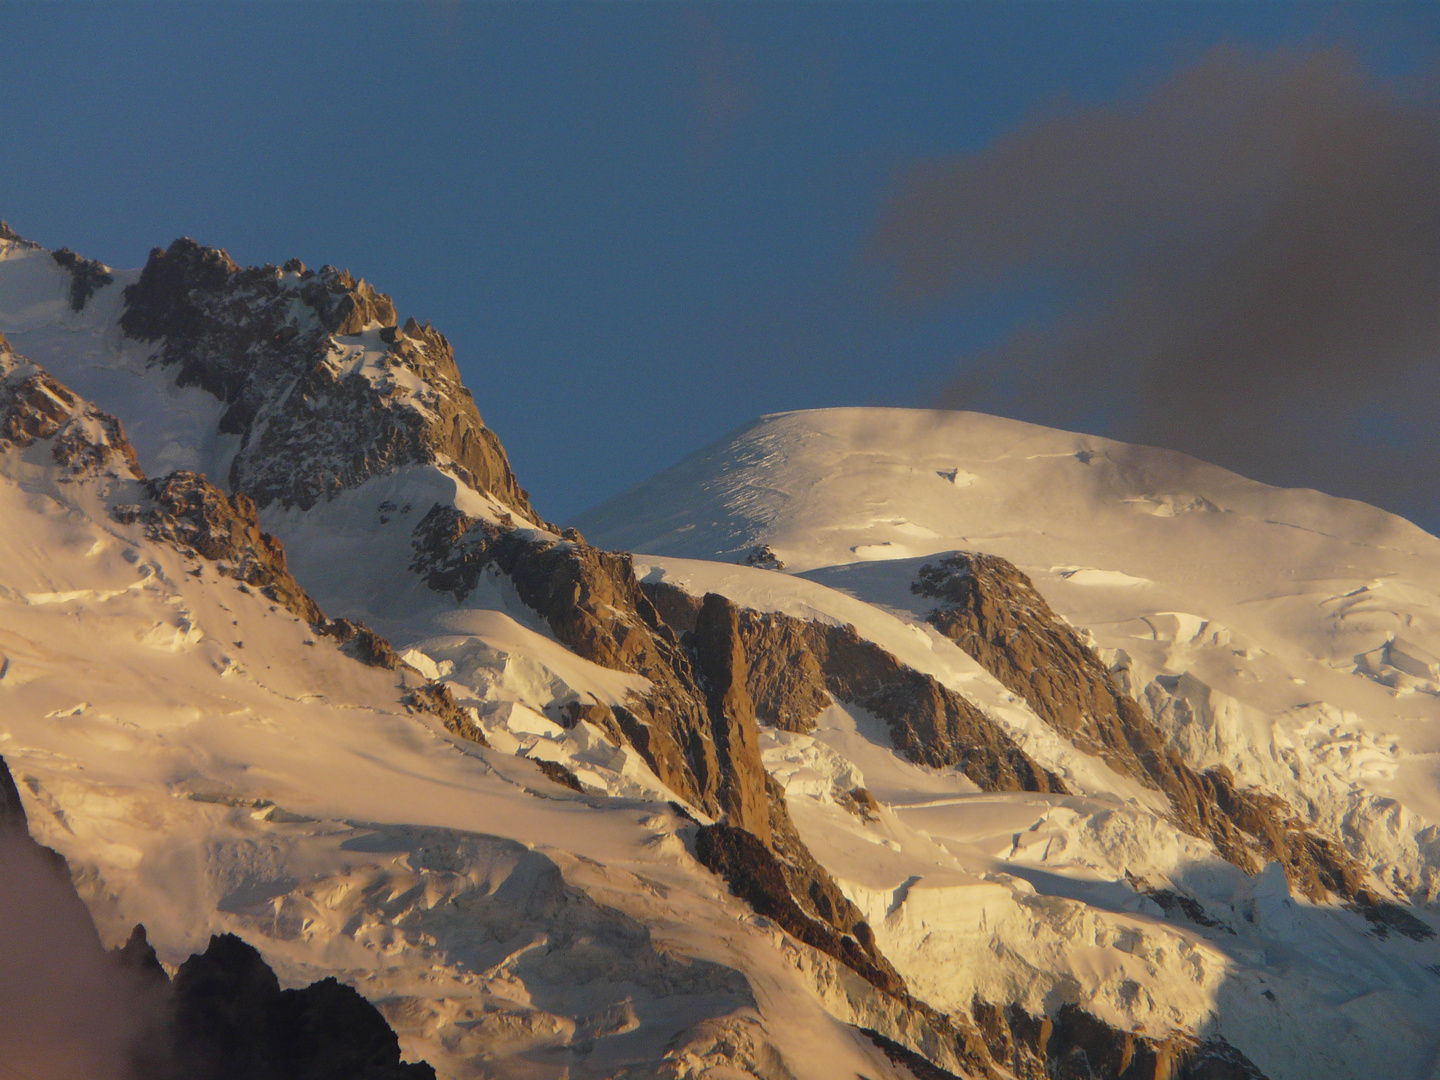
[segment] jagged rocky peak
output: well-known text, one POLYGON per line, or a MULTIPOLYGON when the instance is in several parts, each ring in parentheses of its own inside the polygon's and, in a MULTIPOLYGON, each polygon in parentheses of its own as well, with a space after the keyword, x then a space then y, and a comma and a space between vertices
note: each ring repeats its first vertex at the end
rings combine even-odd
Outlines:
POLYGON ((4 337, 0 334, 0 452, 13 448, 26 449, 38 442, 49 442, 51 461, 61 469, 61 480, 104 474, 133 477, 142 475, 134 450, 125 437, 120 421, 83 400, 48 374, 44 369, 14 352, 4 337))
POLYGON ((219 430, 241 438, 227 480, 232 490, 247 492, 261 508, 274 503, 306 509, 351 487, 410 464, 438 464, 530 522, 539 521, 515 478, 499 440, 483 422, 470 392, 462 385, 450 343, 439 332, 410 318, 400 329, 392 300, 369 284, 329 265, 312 272, 296 259, 283 266, 241 267, 225 252, 182 237, 165 249, 154 249, 137 282, 126 289, 121 329, 134 340, 159 343, 158 362, 178 368, 177 383, 204 389, 227 404, 219 430))
POLYGON ((6 221, 0 221, 0 253, 4 252, 9 246, 25 250, 41 250, 41 246, 37 243, 27 240, 19 234, 6 221))

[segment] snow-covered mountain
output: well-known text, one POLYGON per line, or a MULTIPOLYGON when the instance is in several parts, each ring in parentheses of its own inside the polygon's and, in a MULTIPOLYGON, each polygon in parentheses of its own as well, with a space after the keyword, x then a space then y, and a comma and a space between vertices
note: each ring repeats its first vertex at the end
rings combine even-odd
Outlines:
MULTIPOLYGON (((1016 604, 973 559, 948 560, 951 551, 983 552, 1010 561, 1076 633, 1091 646, 1173 750, 1194 772, 1226 769, 1240 789, 1285 801, 1277 816, 1312 841, 1342 850, 1363 869, 1368 890, 1423 906, 1401 910, 1425 921, 1411 930, 1425 941, 1437 892, 1440 775, 1440 541, 1391 514, 1312 491, 1276 490, 1175 453, 963 412, 839 409, 768 416, 582 517, 577 523, 596 542, 655 554, 651 574, 771 597, 819 583, 890 615, 944 652, 938 638, 959 640, 968 658, 1023 697, 1025 678, 994 644, 996 636, 1035 640, 1025 621, 950 618, 945 576, 977 584, 971 606, 1016 604), (704 567, 695 558, 785 568, 784 585, 773 570, 704 567)), ((1222 998, 1248 982, 1265 1002, 1236 1003, 1233 1021, 1220 1009, 1220 1027, 1272 1075, 1426 1075, 1435 986, 1380 959, 1385 947, 1341 947, 1323 930, 1341 916, 1326 901, 1344 897, 1343 872, 1330 876, 1309 898, 1291 894, 1277 919, 1226 921, 1244 907, 1191 854, 1157 857, 1154 844, 1086 843, 1087 836, 1115 827, 1083 819, 1056 831, 1054 812, 1036 818, 1033 842, 1015 821, 998 847, 1067 877, 1156 880, 1157 872, 1225 925, 1214 941, 1257 933, 1256 952, 1230 952, 1222 998), (1343 1031, 1356 1056, 1347 1061, 1311 1056, 1315 1042, 1343 1031), (1405 1041, 1395 1020, 1408 1013, 1416 1056, 1375 1064, 1405 1041), (1258 1046, 1288 1029, 1287 1064, 1258 1046), (1249 1041, 1239 1013, 1272 1030, 1249 1041), (1305 988, 1288 1004, 1282 982, 1305 988)), ((973 812, 924 808, 909 812, 933 834, 962 839, 988 827, 973 812)), ((1396 954, 1431 965, 1428 952, 1407 940, 1396 954)), ((1292 894, 1304 894, 1303 874, 1291 873, 1292 894)), ((1056 657, 1043 655, 1040 667, 1055 671, 1056 657)))
POLYGON ((1430 1076, 1440 1059, 1434 753, 1426 741, 1440 683, 1433 620, 1440 541, 1367 506, 1263 487, 1178 456, 966 414, 850 410, 769 417, 562 530, 537 515, 459 377, 448 341, 342 270, 237 266, 222 252, 181 239, 126 273, 0 231, 0 719, 0 742, 36 838, 62 854, 107 946, 139 924, 172 969, 218 932, 243 937, 293 987, 333 974, 379 1006, 408 1054, 448 1077, 1312 1077, 1430 1076))

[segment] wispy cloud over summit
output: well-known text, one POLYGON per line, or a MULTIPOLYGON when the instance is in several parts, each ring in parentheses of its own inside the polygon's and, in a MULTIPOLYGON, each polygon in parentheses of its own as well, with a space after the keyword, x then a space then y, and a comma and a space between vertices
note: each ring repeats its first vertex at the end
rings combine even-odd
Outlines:
POLYGON ((1054 319, 1021 328, 987 354, 968 358, 943 402, 1009 412, 1056 425, 1106 415, 1120 437, 1172 446, 1273 482, 1321 487, 1422 517, 1440 501, 1440 437, 1433 420, 1440 415, 1440 102, 1434 80, 1403 85, 1377 81, 1346 50, 1259 53, 1225 46, 1126 104, 1051 110, 977 153, 919 164, 901 179, 876 231, 875 250, 893 264, 899 295, 913 301, 1039 288, 1062 299, 1054 319))

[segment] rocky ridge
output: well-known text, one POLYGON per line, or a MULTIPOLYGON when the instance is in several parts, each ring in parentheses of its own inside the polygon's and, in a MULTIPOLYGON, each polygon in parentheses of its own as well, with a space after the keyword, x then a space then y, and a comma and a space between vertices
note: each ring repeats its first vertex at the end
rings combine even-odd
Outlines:
POLYGON ((412 571, 462 603, 492 568, 507 576, 524 602, 543 617, 560 642, 592 662, 650 678, 653 689, 619 707, 572 703, 564 720, 586 719, 637 749, 666 784, 719 822, 695 827, 695 857, 724 880, 731 892, 798 940, 844 963, 899 1006, 898 1021, 909 1041, 979 1077, 1083 1076, 1074 1063, 1100 1059, 1174 1066, 1173 1076, 1250 1080, 1262 1074, 1223 1040, 1149 1039, 1119 1031, 1078 1010, 1062 1030, 1085 1034, 1050 1040, 1056 1021, 977 1002, 975 1016, 943 1014, 914 996, 879 950, 870 927, 807 848, 791 821, 782 789, 764 773, 758 751, 757 724, 782 716, 801 731, 835 693, 885 716, 905 734, 912 752, 921 757, 927 736, 943 749, 932 760, 961 768, 991 790, 1064 790, 1059 780, 1035 764, 969 703, 860 638, 853 629, 744 610, 717 593, 695 598, 672 586, 638 583, 628 555, 599 551, 572 530, 564 538, 470 518, 454 508, 437 504, 414 529, 412 571), (1199 1069, 1201 1060, 1231 1062, 1229 1071, 1199 1069))
POLYGON ((471 394, 461 384, 450 343, 434 329, 411 318, 400 328, 391 298, 329 265, 315 273, 294 260, 284 266, 239 267, 224 251, 181 238, 165 249, 154 248, 137 282, 126 289, 121 328, 131 340, 160 344, 154 362, 177 369, 177 384, 202 388, 226 404, 219 431, 240 437, 227 480, 232 490, 245 492, 262 508, 274 503, 306 509, 370 478, 412 464, 441 464, 527 521, 538 522, 495 434, 484 425, 471 394))
POLYGON ((1192 835, 1209 839, 1227 860, 1254 875, 1271 859, 1281 863, 1292 889, 1320 902, 1335 894, 1379 915, 1392 904, 1370 888, 1364 871, 1339 842, 1309 829, 1282 799, 1258 789, 1240 788, 1224 766, 1197 773, 1171 747, 1142 707, 1122 690, 1105 664, 1074 628, 1056 615, 1025 574, 1003 558, 981 553, 957 552, 921 568, 911 591, 938 604, 925 618, 1032 707, 1037 715, 1083 750, 1103 758, 1114 769, 1168 795, 1175 825, 1192 835))
POLYGON ((782 795, 763 769, 735 607, 717 594, 702 602, 694 633, 684 643, 662 619, 634 575, 629 556, 596 550, 574 532, 562 537, 470 518, 454 507, 436 504, 414 528, 412 569, 433 589, 464 601, 491 567, 506 575, 526 604, 543 618, 562 645, 600 666, 643 676, 652 684, 644 696, 632 695, 625 706, 574 703, 559 720, 572 725, 583 718, 638 751, 662 781, 695 808, 722 821, 713 844, 715 866, 746 874, 752 869, 741 855, 759 844, 782 877, 805 927, 800 937, 845 961, 880 988, 893 991, 904 985, 877 949, 863 918, 807 850, 789 819, 782 795))
POLYGON ((430 683, 400 659, 386 640, 364 625, 343 618, 329 619, 290 572, 281 542, 260 529, 256 504, 242 492, 229 496, 198 473, 181 470, 156 479, 146 479, 119 420, 79 397, 35 364, 15 353, 0 335, 0 452, 48 443, 50 460, 59 468, 62 482, 101 477, 121 482, 110 493, 110 515, 121 524, 143 523, 147 538, 212 563, 220 574, 241 582, 308 623, 316 633, 335 640, 348 653, 363 663, 395 670, 400 675, 408 706, 438 716, 451 732, 484 743, 484 736, 443 686, 430 683))
MULTIPOLYGON (((957 768, 984 790, 1032 791, 1066 793, 1064 782, 1027 756, 1006 732, 971 703, 930 676, 910 668, 878 646, 861 638, 854 628, 744 608, 739 614, 738 629, 747 659, 747 687, 761 723, 804 734, 813 730, 815 717, 834 699, 861 706, 886 722, 897 750, 914 762, 937 768, 957 768)), ((701 602, 675 585, 659 582, 643 586, 657 608, 682 633, 695 629, 701 602)))
POLYGON ((81 399, 39 367, 13 351, 4 336, 0 334, 0 452, 13 447, 25 449, 37 442, 49 441, 51 459, 62 471, 62 479, 75 479, 102 474, 136 477, 141 475, 139 464, 118 420, 81 399))
MULTIPOLYGON (((1081 1075, 1072 1044, 1082 1044, 1086 1061, 1159 1062, 1136 1048, 1159 1046, 1085 1018, 1072 1024, 1015 1014, 983 1039, 982 1004, 974 1017, 944 1017, 909 995, 857 912, 807 850, 758 755, 756 720, 803 732, 834 695, 884 718, 907 758, 937 767, 958 767, 987 790, 1065 791, 1059 780, 1039 767, 968 701, 843 628, 742 610, 720 596, 675 596, 637 583, 628 556, 593 549, 576 532, 558 539, 523 524, 482 522, 438 505, 415 531, 415 569, 436 589, 463 599, 487 570, 501 571, 568 649, 603 666, 644 675, 653 690, 619 708, 574 702, 561 719, 585 719, 638 750, 667 784, 719 823, 696 828, 694 851, 731 889, 798 939, 841 961, 900 1003, 914 1026, 947 1043, 967 1068, 986 1076, 1023 1059, 1043 1070, 1025 1075, 1081 1075), (1109 1034, 1072 1037, 1053 1032, 1082 1030, 1091 1021, 1109 1034)), ((469 398, 456 376, 433 397, 410 395, 404 374, 421 370, 431 390, 455 368, 444 336, 410 321, 399 331, 389 299, 331 267, 312 275, 297 263, 242 271, 222 253, 179 240, 166 252, 157 251, 128 298, 126 333, 141 341, 163 341, 156 359, 228 404, 222 427, 242 441, 229 474, 233 498, 193 473, 145 483, 140 504, 119 514, 145 523, 153 538, 196 553, 344 642, 356 658, 390 668, 404 668, 383 638, 345 620, 327 621, 285 568, 283 550, 259 530, 255 504, 307 506, 406 463, 455 463, 447 445, 479 462, 460 474, 532 525, 538 522, 492 434, 455 401, 469 398), (349 424, 359 433, 357 448, 340 445, 349 424), (400 375, 387 384, 380 368, 400 375)), ((415 688, 458 734, 484 739, 440 686, 415 688)))

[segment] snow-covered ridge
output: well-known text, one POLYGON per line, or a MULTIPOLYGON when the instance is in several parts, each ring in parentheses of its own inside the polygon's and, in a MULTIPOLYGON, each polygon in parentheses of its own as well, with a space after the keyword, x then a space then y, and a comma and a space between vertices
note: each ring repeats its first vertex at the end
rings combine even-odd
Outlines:
POLYGON ((1242 781, 1277 793, 1394 887, 1423 900, 1440 891, 1440 767, 1440 698, 1425 657, 1440 654, 1440 540, 1379 509, 1313 492, 1271 488, 1182 455, 975 414, 883 409, 839 409, 768 416, 576 521, 596 542, 660 554, 741 561, 758 545, 767 545, 793 571, 920 620, 931 605, 909 589, 929 555, 959 549, 996 553, 1021 567, 1058 612, 1091 634, 1195 769, 1225 765, 1242 781))
MULTIPOLYGON (((1398 890, 1422 901, 1434 896, 1435 703, 1423 683, 1440 605, 1440 543, 1409 523, 1359 503, 1267 487, 1182 456, 973 414, 856 409, 766 417, 574 522, 597 543, 655 553, 650 572, 766 609, 823 609, 878 635, 877 606, 925 640, 925 617, 936 602, 911 590, 924 566, 957 549, 996 553, 1019 564, 1057 611, 1086 632, 1195 770, 1227 765, 1242 784, 1278 794, 1398 890), (839 605, 792 576, 734 565, 761 559, 847 594, 839 605)), ((1176 895, 1213 916, 1249 911, 1232 929, 1283 946, 1293 984, 1272 964, 1224 945, 1231 930, 1196 929, 1230 955, 1227 975, 1193 1000, 1271 1076, 1424 1074, 1434 1059, 1418 1034, 1436 989, 1428 975, 1401 975, 1349 926, 1290 898, 1277 868, 1248 883, 1171 840, 1147 839, 1130 813, 1046 813, 1029 824, 990 826, 976 804, 917 797, 915 778, 879 796, 930 833, 969 843, 995 829, 995 852, 1049 866, 1063 878, 1115 881, 1111 903, 1145 902, 1130 875, 1163 887, 1153 894, 1183 921, 1176 895), (1342 1020, 1334 1008, 1355 993, 1385 997, 1389 1019, 1342 1020), (1347 1031, 1347 1049, 1321 1045, 1338 1024, 1347 1031)), ((979 895, 943 882, 942 862, 903 864, 923 843, 898 839, 895 868, 871 878, 876 857, 853 840, 853 817, 823 780, 828 767, 778 745, 767 754, 794 782, 793 811, 809 844, 864 907, 867 890, 887 954, 902 958, 901 971, 938 1000, 971 992, 953 972, 986 970, 988 952, 1038 940, 1034 929, 999 929, 1005 905, 971 916, 945 921, 979 895), (924 890, 891 891, 912 877, 935 882, 940 907, 924 916, 924 890)), ((1088 972, 1077 980, 1122 1022, 1150 1024, 1120 987, 1088 972)), ((863 717, 822 724, 823 739, 854 767, 868 720, 863 717)), ((1135 980, 1163 1011, 1188 999, 1162 962, 1135 980)), ((1042 961, 1020 950, 990 974, 1063 970, 1072 941, 1042 961)), ((1101 896, 1094 888, 1031 875, 1040 892, 1085 899, 1088 918, 1101 896)), ((1019 801, 1005 795, 990 812, 1019 813, 1019 801)), ((1425 957, 1434 942, 1401 948, 1425 957)), ((904 635, 885 630, 899 656, 904 635)), ((1167 952, 1141 950, 1153 964, 1167 952)))

